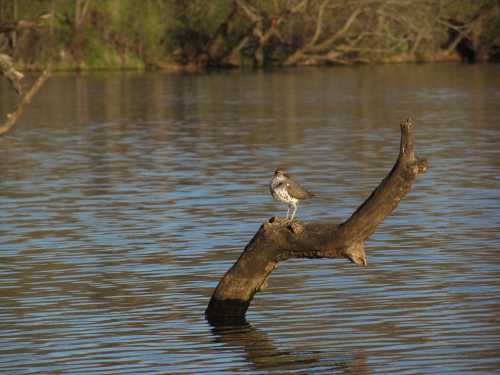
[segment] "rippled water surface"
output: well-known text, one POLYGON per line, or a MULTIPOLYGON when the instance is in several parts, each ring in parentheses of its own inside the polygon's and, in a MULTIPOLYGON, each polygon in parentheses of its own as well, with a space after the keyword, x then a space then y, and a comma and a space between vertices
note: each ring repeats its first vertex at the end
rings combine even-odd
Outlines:
MULTIPOLYGON (((177 374, 210 373, 272 374, 500 373, 500 66, 465 66, 445 64, 346 68, 238 73, 234 72, 188 75, 123 73, 63 74, 52 76, 12 132, 0 139, 0 374, 177 374), (409 115, 417 122, 416 153, 430 159, 430 169, 366 244, 369 267, 358 267, 345 260, 295 260, 282 263, 269 279, 269 287, 255 297, 243 325, 210 326, 203 314, 214 287, 262 223, 273 215, 284 215, 287 208, 272 201, 266 186, 277 164, 285 165, 318 197, 300 206, 299 220, 345 220, 392 167, 399 147, 399 122, 409 115)), ((0 113, 5 114, 15 102, 10 89, 0 81, 0 113)))

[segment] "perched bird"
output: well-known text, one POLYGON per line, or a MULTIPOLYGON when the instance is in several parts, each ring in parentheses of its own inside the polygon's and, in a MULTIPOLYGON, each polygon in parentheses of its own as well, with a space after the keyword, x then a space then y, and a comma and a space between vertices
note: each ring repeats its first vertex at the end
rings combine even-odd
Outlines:
POLYGON ((270 184, 270 193, 275 200, 288 204, 287 218, 291 221, 294 219, 297 209, 298 201, 310 198, 314 195, 309 192, 296 182, 291 179, 282 168, 278 167, 275 172, 270 184), (290 217, 290 210, 293 209, 293 210, 290 217))

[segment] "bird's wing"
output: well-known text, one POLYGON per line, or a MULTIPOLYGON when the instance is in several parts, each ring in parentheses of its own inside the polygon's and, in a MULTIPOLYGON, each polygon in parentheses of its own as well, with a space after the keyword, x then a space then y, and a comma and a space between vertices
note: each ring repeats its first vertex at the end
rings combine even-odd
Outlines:
POLYGON ((291 196, 298 199, 306 199, 310 198, 314 195, 305 189, 300 185, 292 180, 289 180, 287 183, 288 191, 291 196))

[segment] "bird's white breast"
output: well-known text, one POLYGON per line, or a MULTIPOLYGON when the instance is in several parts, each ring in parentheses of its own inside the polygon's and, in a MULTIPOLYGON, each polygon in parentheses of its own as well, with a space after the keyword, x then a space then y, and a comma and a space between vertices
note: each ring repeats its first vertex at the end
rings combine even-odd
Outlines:
POLYGON ((274 199, 288 204, 292 202, 296 202, 297 200, 295 198, 291 197, 289 193, 288 194, 287 184, 283 182, 284 178, 274 177, 271 183, 271 192, 274 199))

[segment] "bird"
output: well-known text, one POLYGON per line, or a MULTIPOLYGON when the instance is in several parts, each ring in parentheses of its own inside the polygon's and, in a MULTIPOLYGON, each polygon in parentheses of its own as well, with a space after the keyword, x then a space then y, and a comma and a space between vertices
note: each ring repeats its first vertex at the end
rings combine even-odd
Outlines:
POLYGON ((278 167, 275 171, 269 187, 272 197, 276 200, 287 204, 288 208, 286 217, 289 221, 293 221, 297 211, 297 207, 300 200, 312 198, 315 195, 308 191, 295 181, 294 182, 282 167, 278 167), (290 216, 291 209, 292 211, 290 216))

